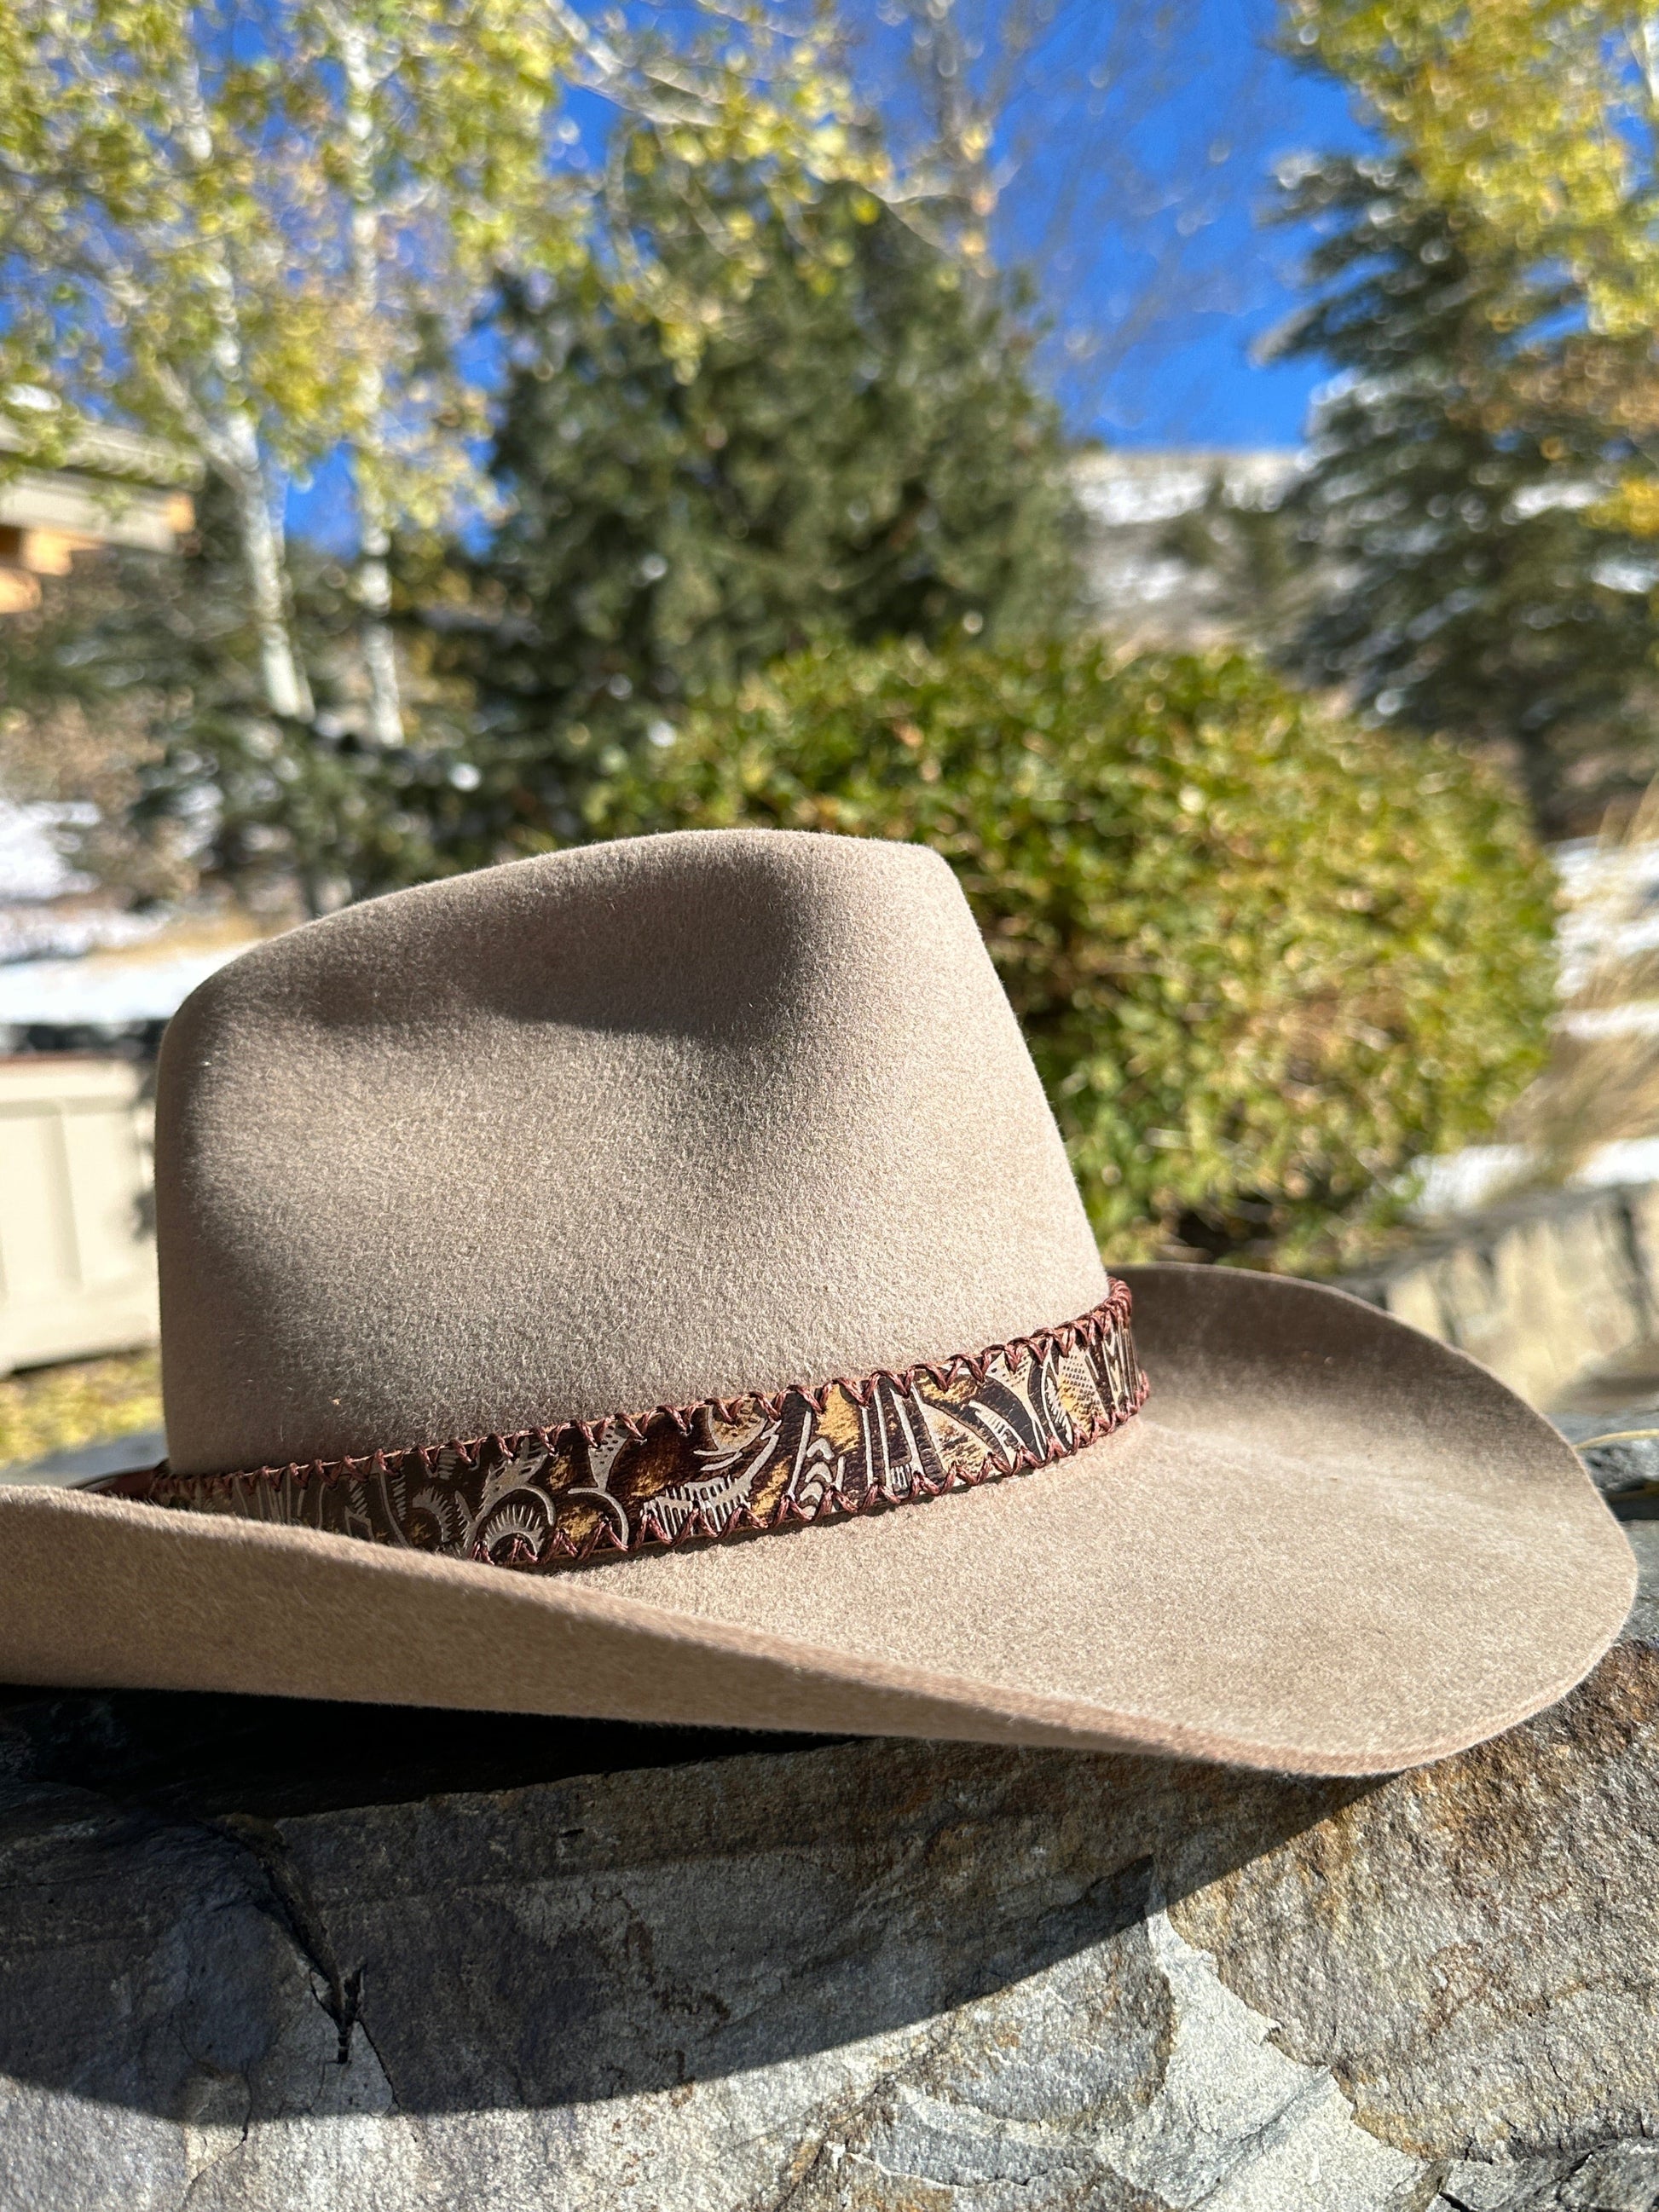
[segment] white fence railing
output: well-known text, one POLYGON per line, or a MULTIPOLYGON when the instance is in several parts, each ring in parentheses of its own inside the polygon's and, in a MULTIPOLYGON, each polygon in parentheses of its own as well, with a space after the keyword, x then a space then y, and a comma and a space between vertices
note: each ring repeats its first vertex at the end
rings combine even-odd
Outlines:
POLYGON ((126 1062, 68 1054, 33 1054, 0 1060, 0 1375, 24 1366, 132 1348, 155 1341, 158 1326, 154 1238, 149 1220, 149 1117, 138 1072, 126 1062))

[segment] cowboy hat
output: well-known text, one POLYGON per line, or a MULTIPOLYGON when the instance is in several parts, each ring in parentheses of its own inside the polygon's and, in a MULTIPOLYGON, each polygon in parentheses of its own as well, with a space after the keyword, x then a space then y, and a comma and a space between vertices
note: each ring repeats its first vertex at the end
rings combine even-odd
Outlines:
POLYGON ((1478 1365, 1339 1291, 1235 1270, 1167 1267, 1104 1273, 1041 1086, 961 893, 944 862, 921 848, 781 832, 724 830, 591 846, 365 902, 252 950, 201 986, 169 1026, 158 1080, 157 1202, 169 1463, 102 1488, 0 1494, 0 1675, 27 1682, 203 1688, 645 1720, 1151 1750, 1310 1773, 1384 1771, 1468 1746, 1556 1699, 1591 1666, 1620 1627, 1633 1589, 1629 1549, 1565 1443, 1478 1365))

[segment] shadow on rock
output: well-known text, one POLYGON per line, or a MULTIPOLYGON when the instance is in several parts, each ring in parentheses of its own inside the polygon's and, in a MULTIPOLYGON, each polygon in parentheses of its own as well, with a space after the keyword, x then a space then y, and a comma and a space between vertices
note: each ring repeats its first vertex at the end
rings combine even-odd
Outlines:
POLYGON ((15 2080, 179 2118, 212 2082, 259 2083, 304 2025, 352 2068, 372 2061, 391 2109, 430 2113, 588 2104, 778 2065, 946 2014, 1095 1948, 1104 1978, 1151 1908, 1216 1882, 1351 1806, 1374 1784, 1294 1782, 1152 1760, 885 1741, 832 1743, 210 1697, 16 1695, 0 1719, 0 2070, 15 2080))

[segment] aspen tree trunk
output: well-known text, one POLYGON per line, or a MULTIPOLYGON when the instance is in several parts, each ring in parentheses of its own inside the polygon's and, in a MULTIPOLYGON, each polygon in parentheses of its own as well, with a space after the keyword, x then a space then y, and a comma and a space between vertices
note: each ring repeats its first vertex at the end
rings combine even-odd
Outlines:
POLYGON ((1650 136, 1659 140, 1659 24, 1653 16, 1644 14, 1638 16, 1632 32, 1632 46, 1642 81, 1647 109, 1646 118, 1650 136))
MULTIPOLYGON (((308 684, 295 649, 288 618, 284 546, 252 409, 246 400, 246 361, 233 274, 223 246, 216 246, 206 257, 204 274, 216 325, 212 352, 222 397, 214 452, 209 455, 229 484, 236 501, 240 539, 258 647, 263 689, 270 711, 283 718, 309 720, 314 710, 308 684)), ((179 94, 184 144, 191 161, 200 171, 214 159, 212 131, 193 58, 180 72, 179 94)))
POLYGON ((374 744, 389 748, 402 744, 404 730, 399 681, 388 616, 390 533, 380 477, 384 381, 373 352, 378 310, 381 221, 374 179, 374 79, 362 26, 346 18, 337 27, 346 95, 346 123, 353 204, 350 229, 352 271, 360 328, 359 400, 362 416, 354 453, 360 537, 354 587, 362 613, 362 649, 369 691, 369 736, 374 744))
POLYGON ((237 410, 225 424, 226 441, 239 457, 231 481, 237 505, 239 534, 258 647, 262 682, 267 705, 278 717, 309 720, 314 710, 309 687, 295 651, 287 616, 283 532, 272 508, 267 479, 253 422, 245 410, 237 410))

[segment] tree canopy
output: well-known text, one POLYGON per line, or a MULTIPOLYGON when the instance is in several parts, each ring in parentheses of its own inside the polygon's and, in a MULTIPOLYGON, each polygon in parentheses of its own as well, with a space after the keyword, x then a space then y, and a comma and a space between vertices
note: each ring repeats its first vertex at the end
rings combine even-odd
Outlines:
MULTIPOLYGON (((1009 637, 1064 623, 1078 605, 1077 529, 1058 420, 1026 373, 1033 332, 1008 289, 966 284, 961 269, 854 186, 833 186, 788 218, 767 204, 753 171, 733 164, 704 181, 705 206, 752 242, 757 270, 742 301, 711 332, 689 369, 663 322, 586 278, 510 290, 501 325, 513 365, 490 467, 508 514, 469 570, 466 612, 451 616, 447 665, 471 676, 482 710, 471 757, 527 824, 568 835, 575 826, 574 793, 620 750, 667 738, 686 711, 714 688, 818 637, 1009 637)), ((653 140, 641 135, 624 167, 628 229, 646 234, 669 281, 696 293, 720 249, 653 140)))
POLYGON ((1595 437, 1611 465, 1599 516, 1613 527, 1659 537, 1659 24, 1638 0, 1286 0, 1293 42, 1349 84, 1419 179, 1425 193, 1455 226, 1462 258, 1483 283, 1526 278, 1558 294, 1554 327, 1528 350, 1522 395, 1580 423, 1579 438, 1595 437))
POLYGON ((1608 428, 1554 398, 1544 374, 1573 292, 1570 276, 1468 251, 1464 220, 1431 194, 1412 162, 1400 155, 1304 161, 1287 178, 1283 212, 1323 228, 1306 270, 1311 301, 1278 337, 1280 356, 1317 356, 1338 372, 1312 418, 1308 469, 1286 503, 1285 518, 1316 556, 1321 581, 1286 647, 1290 663, 1315 684, 1344 686, 1382 723, 1470 738, 1516 755, 1540 818, 1557 828, 1650 770, 1655 692, 1652 549, 1608 511, 1608 428))
MULTIPOLYGON (((474 459, 486 398, 465 341, 503 266, 559 270, 591 255, 604 201, 562 104, 573 82, 647 112, 684 143, 687 177, 712 158, 749 161, 781 206, 824 177, 870 173, 848 126, 850 95, 812 34, 695 8, 683 50, 598 33, 574 8, 495 0, 16 0, 0 17, 0 410, 24 460, 53 458, 88 419, 130 422, 188 444, 230 492, 267 711, 305 722, 313 706, 306 667, 295 653, 281 515, 284 478, 333 456, 342 460, 361 543, 356 574, 369 735, 383 745, 402 736, 397 676, 385 627, 390 532, 452 520, 479 489, 474 459)), ((649 301, 689 359, 722 284, 685 303, 638 250, 607 256, 608 276, 632 299, 649 301)), ((741 252, 719 272, 741 283, 741 252)))
POLYGON ((402 743, 378 743, 362 713, 360 607, 345 562, 301 544, 289 551, 289 622, 314 698, 308 720, 273 717, 262 699, 258 633, 239 582, 238 507, 228 486, 209 485, 194 544, 180 568, 152 578, 139 556, 98 564, 49 588, 40 620, 0 630, 0 671, 14 700, 45 712, 53 695, 143 721, 141 816, 162 842, 193 838, 203 866, 252 889, 285 872, 311 909, 582 836, 583 795, 638 751, 653 758, 697 697, 815 636, 1011 636, 1064 620, 1077 595, 1072 510, 1056 416, 1026 378, 1030 326, 1000 290, 969 291, 956 265, 848 183, 780 205, 767 165, 706 163, 694 181, 676 174, 685 138, 644 130, 626 190, 632 252, 654 271, 654 304, 591 264, 503 286, 498 331, 510 369, 492 465, 507 514, 482 549, 405 540, 396 609, 404 690, 402 743), (682 341, 692 301, 714 286, 718 304, 690 349, 682 341))

